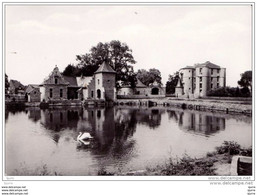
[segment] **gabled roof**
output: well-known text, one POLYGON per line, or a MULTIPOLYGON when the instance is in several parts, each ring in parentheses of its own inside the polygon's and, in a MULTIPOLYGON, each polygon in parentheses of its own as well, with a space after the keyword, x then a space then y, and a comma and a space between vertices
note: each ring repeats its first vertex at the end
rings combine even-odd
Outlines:
POLYGON ((204 63, 200 64, 196 64, 195 67, 203 67, 214 68, 218 69, 221 67, 217 65, 210 62, 211 61, 207 61, 204 63))
POLYGON ((68 85, 69 83, 65 80, 64 80, 63 76, 60 72, 57 66, 53 69, 53 71, 48 75, 50 76, 46 77, 41 85, 48 84, 54 84, 54 78, 56 77, 60 78, 59 83, 60 84, 68 85))
POLYGON ((39 90, 39 85, 35 85, 29 84, 25 91, 25 92, 29 94, 36 89, 37 90, 39 90))
POLYGON ((136 87, 139 88, 146 88, 148 86, 144 85, 137 77, 137 82, 136 87))
POLYGON ((24 84, 23 86, 19 81, 15 80, 10 80, 10 84, 11 84, 16 88, 20 88, 18 87, 24 88, 24 84))
POLYGON ((64 80, 68 82, 70 84, 67 86, 72 87, 78 87, 77 81, 76 77, 67 76, 63 76, 64 80))
POLYGON ((93 76, 88 77, 90 76, 82 76, 80 77, 76 77, 77 81, 78 87, 87 87, 92 80, 93 76))
POLYGON ((114 71, 113 69, 109 64, 104 61, 100 66, 95 73, 95 74, 98 73, 116 73, 115 69, 114 71))

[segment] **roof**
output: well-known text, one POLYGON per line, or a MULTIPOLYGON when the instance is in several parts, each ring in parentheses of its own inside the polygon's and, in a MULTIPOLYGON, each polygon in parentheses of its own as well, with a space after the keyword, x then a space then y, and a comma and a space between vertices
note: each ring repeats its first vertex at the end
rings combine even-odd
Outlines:
POLYGON ((23 86, 19 81, 15 80, 10 80, 10 85, 12 82, 12 84, 15 88, 19 88, 20 87, 24 88, 24 84, 23 86))
POLYGON ((200 64, 196 64, 195 67, 203 67, 214 68, 218 69, 216 68, 220 68, 221 67, 217 65, 210 62, 211 61, 207 61, 204 63, 200 64))
POLYGON ((53 78, 55 77, 59 77, 60 79, 60 84, 63 84, 67 85, 69 84, 69 80, 65 80, 63 76, 60 72, 57 66, 55 66, 55 67, 51 73, 46 77, 41 85, 48 84, 52 84, 53 82, 53 78))
POLYGON ((78 87, 77 81, 76 77, 67 76, 63 76, 64 80, 68 82, 69 83, 69 87, 78 87))
POLYGON ((148 86, 144 85, 137 77, 137 82, 136 87, 139 88, 146 88, 148 86))
POLYGON ((39 85, 33 85, 32 84, 28 85, 28 86, 25 91, 25 92, 29 94, 36 89, 39 90, 39 85))
POLYGON ((91 81, 93 77, 93 76, 88 77, 90 76, 82 76, 80 77, 76 77, 78 86, 81 87, 87 87, 88 85, 91 81))
POLYGON ((116 73, 115 69, 114 71, 113 69, 110 65, 105 62, 107 61, 104 61, 100 66, 95 73, 95 74, 98 73, 116 73))
POLYGON ((195 67, 193 66, 187 66, 185 67, 180 69, 180 70, 185 69, 195 69, 195 67))

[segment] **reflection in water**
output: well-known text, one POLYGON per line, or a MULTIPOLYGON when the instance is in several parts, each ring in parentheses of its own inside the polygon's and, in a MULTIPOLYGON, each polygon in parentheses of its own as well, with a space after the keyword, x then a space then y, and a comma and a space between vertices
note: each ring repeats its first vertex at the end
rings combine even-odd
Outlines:
POLYGON ((225 122, 225 118, 223 117, 216 116, 209 113, 186 111, 188 112, 178 111, 176 112, 173 110, 169 111, 168 112, 168 116, 178 122, 180 129, 185 130, 188 132, 194 133, 198 133, 204 135, 209 136, 218 132, 225 129, 226 127, 225 122))
MULTIPOLYGON (((62 172, 66 172, 65 161, 70 163, 70 169, 76 172, 67 172, 63 174, 85 175, 89 166, 93 169, 106 168, 113 167, 113 169, 129 165, 143 168, 145 162, 151 162, 166 155, 169 149, 172 148, 175 155, 180 155, 192 148, 192 155, 205 148, 214 149, 214 144, 208 140, 216 136, 217 137, 233 124, 243 124, 244 128, 238 128, 238 131, 245 130, 247 137, 235 136, 240 138, 247 139, 250 132, 246 122, 239 121, 232 119, 233 123, 227 123, 228 119, 224 116, 218 114, 175 109, 136 107, 116 106, 118 107, 94 108, 69 107, 61 108, 54 108, 42 110, 38 108, 28 108, 24 111, 14 112, 6 111, 7 137, 10 137, 18 132, 20 136, 29 135, 23 139, 24 141, 21 148, 25 148, 23 152, 17 145, 18 150, 14 152, 20 152, 20 158, 14 156, 18 154, 12 154, 15 143, 11 137, 7 144, 7 149, 11 155, 6 162, 18 162, 27 161, 22 159, 27 151, 31 151, 34 156, 43 155, 43 158, 35 157, 29 160, 41 162, 44 159, 50 158, 53 167, 63 167, 62 172), (89 132, 94 139, 83 143, 75 141, 80 132, 89 132), (23 132, 15 128, 17 121, 22 128, 25 123, 23 132), (198 147, 199 143, 203 144, 204 139, 206 145, 198 147), (35 147, 38 140, 40 143, 40 147, 35 147), (31 141, 25 140, 32 136, 34 136, 31 141), (81 166, 84 168, 84 172, 80 173, 81 166), (23 120, 25 116, 29 121, 23 120), (56 165, 60 159, 60 163, 56 165), (81 161, 81 165, 77 166, 81 161), (42 151, 37 153, 38 150, 42 151)), ((231 132, 220 136, 219 140, 230 138, 231 132)), ((217 139, 212 142, 217 144, 217 139)), ((14 165, 12 170, 17 169, 14 165)))

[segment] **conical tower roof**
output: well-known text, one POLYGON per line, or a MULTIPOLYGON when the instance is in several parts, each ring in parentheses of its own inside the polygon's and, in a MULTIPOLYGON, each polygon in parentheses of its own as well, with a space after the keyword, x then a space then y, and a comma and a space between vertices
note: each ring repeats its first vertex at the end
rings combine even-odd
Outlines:
POLYGON ((111 73, 115 74, 117 72, 114 70, 113 69, 108 63, 107 64, 105 60, 100 66, 95 73, 95 74, 98 73, 111 73))
POLYGON ((177 88, 182 88, 181 81, 180 77, 178 77, 178 81, 176 87, 177 88))

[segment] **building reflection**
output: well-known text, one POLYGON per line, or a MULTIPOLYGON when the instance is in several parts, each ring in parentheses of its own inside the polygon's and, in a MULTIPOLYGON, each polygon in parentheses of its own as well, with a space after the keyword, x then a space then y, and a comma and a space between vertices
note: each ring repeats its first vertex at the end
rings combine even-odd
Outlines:
POLYGON ((61 136, 61 132, 68 131, 68 133, 75 141, 80 131, 81 132, 89 132, 94 138, 93 148, 96 148, 95 153, 103 153, 110 152, 116 154, 129 152, 135 143, 132 139, 135 132, 137 124, 143 124, 153 129, 159 126, 161 122, 161 116, 165 111, 154 108, 147 108, 143 109, 135 108, 103 107, 89 108, 74 107, 62 108, 57 107, 48 109, 42 110, 38 108, 30 108, 26 109, 29 119, 34 122, 40 121, 40 124, 44 126, 47 131, 47 133, 55 143, 58 143, 61 136))
POLYGON ((226 125, 225 122, 225 118, 219 116, 214 114, 206 113, 202 112, 182 111, 168 111, 169 118, 171 119, 171 118, 178 122, 180 129, 185 130, 188 132, 191 132, 201 134, 207 136, 214 134, 220 131, 221 130, 225 130, 226 125))
POLYGON ((40 120, 41 118, 41 111, 39 107, 30 107, 25 109, 27 110, 25 111, 28 111, 28 118, 33 121, 36 122, 40 120))

